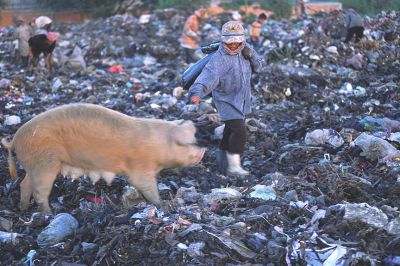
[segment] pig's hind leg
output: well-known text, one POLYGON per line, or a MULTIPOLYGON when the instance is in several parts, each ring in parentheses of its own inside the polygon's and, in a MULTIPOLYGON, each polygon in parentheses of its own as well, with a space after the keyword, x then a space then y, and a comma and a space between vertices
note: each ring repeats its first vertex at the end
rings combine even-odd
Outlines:
POLYGON ((24 211, 28 208, 29 204, 33 191, 33 189, 30 175, 27 173, 24 178, 20 185, 20 202, 19 206, 20 210, 24 211))
POLYGON ((155 174, 140 174, 136 173, 134 174, 129 174, 128 179, 129 183, 136 187, 148 201, 158 206, 160 205, 160 198, 158 190, 157 182, 155 174))
POLYGON ((48 199, 53 185, 58 173, 60 173, 61 167, 61 163, 56 156, 52 156, 51 154, 47 154, 47 155, 41 158, 39 162, 35 165, 34 169, 30 172, 32 180, 33 191, 33 195, 37 204, 39 205, 42 212, 51 212, 48 199))

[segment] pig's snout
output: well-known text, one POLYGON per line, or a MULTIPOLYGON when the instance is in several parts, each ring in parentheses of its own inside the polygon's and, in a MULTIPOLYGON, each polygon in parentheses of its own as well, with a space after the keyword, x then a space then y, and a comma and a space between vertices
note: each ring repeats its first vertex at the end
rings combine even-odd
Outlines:
POLYGON ((193 152, 191 156, 191 162, 189 162, 193 165, 200 163, 200 162, 202 159, 205 153, 206 149, 207 148, 199 148, 201 149, 197 149, 194 151, 193 152))

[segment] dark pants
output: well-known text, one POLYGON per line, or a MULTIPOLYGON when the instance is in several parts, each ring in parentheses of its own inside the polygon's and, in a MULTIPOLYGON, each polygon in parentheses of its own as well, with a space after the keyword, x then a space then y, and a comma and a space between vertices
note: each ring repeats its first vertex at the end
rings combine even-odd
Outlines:
MULTIPOLYGON (((45 66, 51 74, 53 66, 52 55, 51 53, 44 53, 45 61, 45 66)), ((31 67, 36 68, 37 68, 38 65, 40 60, 40 54, 41 53, 37 54, 34 53, 31 59, 31 67)))
POLYGON ((23 69, 24 68, 28 67, 29 60, 29 56, 23 56, 19 55, 17 58, 17 59, 16 63, 20 65, 23 69))
POLYGON ((29 56, 21 56, 21 66, 24 68, 28 67, 29 61, 29 56))
POLYGON ((356 36, 355 41, 356 44, 364 35, 363 36, 364 27, 360 26, 355 26, 357 27, 352 27, 348 29, 345 41, 343 42, 348 42, 352 39, 354 35, 356 36))
POLYGON ((184 47, 183 50, 185 60, 187 64, 193 63, 197 61, 195 54, 195 50, 187 48, 184 47))
POLYGON ((220 149, 227 151, 234 154, 240 154, 244 152, 246 141, 246 128, 245 121, 241 119, 230 120, 224 121, 225 125, 225 128, 223 133, 223 137, 220 143, 220 149))

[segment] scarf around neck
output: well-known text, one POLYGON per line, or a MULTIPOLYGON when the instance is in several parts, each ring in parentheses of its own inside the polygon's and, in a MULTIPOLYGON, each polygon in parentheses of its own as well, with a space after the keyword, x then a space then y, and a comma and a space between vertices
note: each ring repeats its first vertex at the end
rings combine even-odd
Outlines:
POLYGON ((236 55, 240 53, 241 53, 241 52, 244 48, 246 44, 246 41, 243 41, 238 47, 238 48, 234 50, 230 50, 226 44, 222 42, 222 45, 224 49, 225 53, 229 54, 230 55, 236 55))

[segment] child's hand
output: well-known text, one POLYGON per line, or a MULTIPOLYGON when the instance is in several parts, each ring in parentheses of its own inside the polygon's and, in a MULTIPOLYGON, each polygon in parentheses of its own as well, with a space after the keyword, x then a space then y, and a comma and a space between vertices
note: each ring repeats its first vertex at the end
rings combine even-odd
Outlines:
POLYGON ((201 97, 199 96, 193 96, 191 97, 191 101, 193 104, 197 104, 196 105, 200 103, 201 97))
POLYGON ((245 46, 243 50, 242 51, 243 56, 248 60, 250 60, 252 58, 253 54, 252 48, 251 50, 249 47, 245 46))

